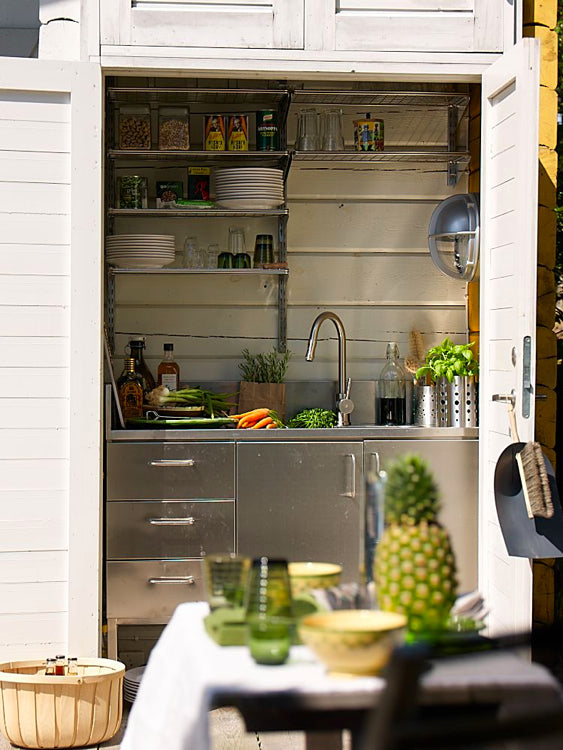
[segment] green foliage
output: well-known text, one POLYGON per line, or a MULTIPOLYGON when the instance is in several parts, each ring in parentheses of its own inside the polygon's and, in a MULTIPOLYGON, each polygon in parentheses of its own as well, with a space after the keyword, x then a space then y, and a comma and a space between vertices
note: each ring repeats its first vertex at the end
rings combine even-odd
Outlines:
POLYGON ((274 349, 271 353, 252 355, 247 348, 242 350, 243 361, 239 366, 242 376, 243 381, 262 383, 280 383, 284 382, 287 371, 291 353, 287 351, 283 353, 279 353, 274 349))
POLYGON ((416 379, 429 375, 434 382, 440 377, 446 377, 450 383, 457 376, 472 376, 478 373, 478 363, 472 351, 473 342, 466 344, 454 345, 449 338, 445 338, 441 344, 430 349, 426 356, 425 364, 416 371, 416 379))
POLYGON ((294 428, 307 428, 311 429, 318 428, 330 428, 334 427, 337 421, 337 416, 334 411, 317 408, 312 408, 301 411, 297 414, 287 423, 287 427, 294 428))

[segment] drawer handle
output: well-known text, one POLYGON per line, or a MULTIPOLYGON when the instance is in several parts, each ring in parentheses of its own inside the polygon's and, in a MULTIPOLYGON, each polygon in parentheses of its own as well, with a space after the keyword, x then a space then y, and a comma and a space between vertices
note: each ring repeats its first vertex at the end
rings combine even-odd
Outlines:
POLYGON ((195 585, 195 580, 193 576, 161 576, 163 577, 151 578, 147 580, 151 584, 181 585, 195 585))
POLYGON ((346 454, 344 458, 349 459, 348 463, 349 467, 348 484, 349 489, 341 493, 342 496, 351 498, 355 500, 356 494, 356 458, 354 454, 346 454))
POLYGON ((190 526, 195 524, 195 520, 193 517, 175 518, 169 518, 164 517, 160 518, 152 518, 148 519, 148 522, 153 525, 164 526, 190 526))
POLYGON ((195 461, 192 459, 157 459, 149 462, 149 466, 162 467, 190 467, 195 465, 195 461))

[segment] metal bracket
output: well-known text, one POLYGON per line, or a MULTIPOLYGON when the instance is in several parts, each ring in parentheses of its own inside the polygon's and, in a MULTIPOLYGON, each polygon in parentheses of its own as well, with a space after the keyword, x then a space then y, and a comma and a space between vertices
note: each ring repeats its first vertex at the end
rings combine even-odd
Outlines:
POLYGON ((523 359, 522 382, 522 415, 525 419, 530 417, 530 406, 532 390, 533 390, 531 379, 531 336, 525 336, 523 340, 523 359))
POLYGON ((457 184, 459 177, 459 173, 458 164, 453 161, 449 161, 448 163, 447 178, 447 182, 448 186, 454 186, 457 184))
POLYGON ((115 319, 114 315, 115 301, 115 277, 110 268, 107 275, 107 287, 106 296, 107 302, 106 319, 109 344, 112 351, 115 349, 115 319))

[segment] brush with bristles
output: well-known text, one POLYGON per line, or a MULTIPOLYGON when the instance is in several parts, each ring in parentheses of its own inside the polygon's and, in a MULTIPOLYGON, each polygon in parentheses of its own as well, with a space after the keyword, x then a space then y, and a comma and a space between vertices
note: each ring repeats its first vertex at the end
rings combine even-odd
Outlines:
MULTIPOLYGON (((554 515, 554 509, 550 486, 541 446, 538 442, 529 441, 524 446, 515 456, 518 467, 524 498, 529 518, 539 517, 550 518, 554 515)), ((511 429, 513 440, 519 442, 513 404, 509 402, 508 406, 511 429)))
POLYGON ((410 353, 405 359, 405 368, 410 374, 415 374, 419 368, 423 366, 425 362, 424 346, 421 332, 412 328, 409 334, 410 353))

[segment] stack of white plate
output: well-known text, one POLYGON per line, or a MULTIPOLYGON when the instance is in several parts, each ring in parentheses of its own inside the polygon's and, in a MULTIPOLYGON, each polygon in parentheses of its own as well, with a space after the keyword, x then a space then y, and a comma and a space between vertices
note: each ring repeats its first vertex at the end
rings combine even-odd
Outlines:
POLYGON ((145 665, 127 670, 124 675, 123 686, 123 699, 132 704, 136 697, 140 684, 145 669, 145 665))
POLYGON ((119 235, 110 235, 106 237, 106 259, 109 264, 123 268, 160 268, 173 262, 175 257, 175 237, 171 235, 121 234, 119 235))
POLYGON ((276 208, 284 203, 283 170, 274 168, 260 168, 249 167, 245 168, 228 168, 215 170, 215 181, 216 203, 224 208, 255 210, 276 208))

